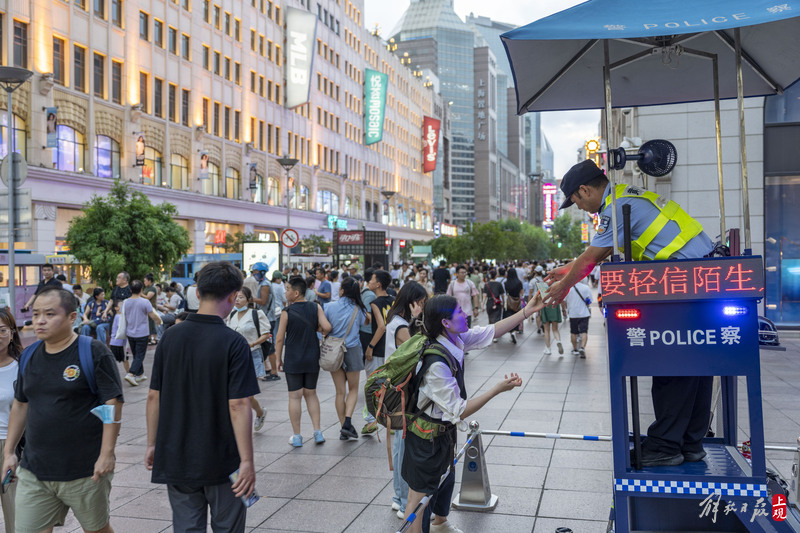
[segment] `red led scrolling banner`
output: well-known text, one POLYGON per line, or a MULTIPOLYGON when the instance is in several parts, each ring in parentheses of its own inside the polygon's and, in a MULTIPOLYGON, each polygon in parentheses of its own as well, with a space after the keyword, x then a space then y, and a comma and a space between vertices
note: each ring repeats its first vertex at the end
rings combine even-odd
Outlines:
POLYGON ((603 303, 693 300, 704 299, 759 298, 764 297, 764 273, 762 259, 758 256, 717 258, 686 261, 659 261, 635 263, 606 263, 601 266, 600 287, 603 303))

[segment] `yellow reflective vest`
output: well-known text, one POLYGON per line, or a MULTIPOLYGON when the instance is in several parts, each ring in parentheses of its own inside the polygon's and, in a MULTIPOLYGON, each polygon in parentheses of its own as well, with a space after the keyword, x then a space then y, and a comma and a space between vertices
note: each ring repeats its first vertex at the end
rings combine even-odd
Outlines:
MULTIPOLYGON (((702 225, 690 216, 674 201, 666 201, 657 194, 638 187, 622 184, 617 184, 615 191, 615 195, 618 200, 622 198, 639 198, 649 201, 659 210, 659 214, 655 219, 638 238, 632 241, 632 252, 634 261, 647 260, 664 260, 670 257, 703 231, 702 225), (680 232, 670 243, 659 251, 654 258, 646 256, 645 252, 648 246, 670 220, 678 224, 680 232)), ((605 200, 603 207, 603 212, 611 205, 612 199, 610 194, 605 200)))

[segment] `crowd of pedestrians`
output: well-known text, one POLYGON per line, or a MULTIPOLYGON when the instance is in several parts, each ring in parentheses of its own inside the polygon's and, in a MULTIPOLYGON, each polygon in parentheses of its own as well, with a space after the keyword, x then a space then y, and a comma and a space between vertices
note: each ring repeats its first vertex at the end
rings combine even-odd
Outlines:
POLYGON ((569 319, 573 355, 585 357, 592 293, 588 285, 573 286, 561 307, 544 307, 536 286, 556 264, 551 262, 430 266, 427 261, 416 264, 375 265, 365 269, 316 265, 303 276, 268 270, 264 263, 255 263, 247 276, 225 261, 206 265, 187 289, 176 283, 156 283, 153 274, 137 280, 120 271, 109 299, 101 287, 86 295, 78 284, 67 290, 50 268, 43 268, 44 278, 29 303, 38 342, 24 354, 12 315, 0 310, 0 445, 5 467, 17 477, 1 497, 7 531, 42 531, 61 523, 70 508, 86 531, 111 531, 108 500, 114 468, 113 452, 122 414, 123 380, 134 388, 149 378, 144 373, 148 345, 156 344, 147 400, 147 447, 145 462, 154 483, 166 483, 175 531, 204 530, 209 509, 214 531, 244 531, 246 508, 255 486, 252 433, 263 429, 268 408, 258 402, 259 381, 286 381, 292 447, 303 447, 302 406, 305 401, 316 445, 324 444, 317 387, 320 376, 320 343, 325 337, 343 340, 342 365, 331 372, 341 441, 375 434, 379 424, 365 407, 360 429, 352 422, 364 381, 413 336, 421 333, 436 353, 425 352, 416 369, 417 401, 408 408, 429 431, 411 430, 392 439, 393 493, 391 506, 399 518, 408 517, 425 493, 433 495, 423 516, 410 531, 458 533, 459 529, 447 521, 454 482, 452 474, 439 487, 439 479, 453 459, 456 429, 493 397, 522 383, 513 372, 484 393, 470 399, 464 384, 464 358, 470 348, 485 348, 508 334, 513 344, 528 321, 545 338, 545 354, 550 354, 551 338, 563 354, 559 330, 563 311, 569 319), (485 310, 488 326, 474 326, 473 321, 485 310), (68 459, 60 442, 75 442, 68 459), (203 416, 186 416, 186 404, 203 416), (69 402, 54 402, 52 398, 68 394, 69 402), (107 411, 90 414, 95 406, 107 406, 107 411), (115 360, 123 366, 122 380, 115 360))

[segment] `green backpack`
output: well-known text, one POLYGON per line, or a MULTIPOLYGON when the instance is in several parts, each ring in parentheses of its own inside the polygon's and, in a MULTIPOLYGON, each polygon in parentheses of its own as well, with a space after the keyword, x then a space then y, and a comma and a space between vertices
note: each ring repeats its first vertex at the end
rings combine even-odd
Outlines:
POLYGON ((368 376, 364 389, 367 409, 381 425, 392 430, 403 430, 404 438, 408 424, 410 430, 423 438, 429 439, 438 434, 438 428, 433 428, 436 423, 422 421, 422 431, 414 431, 419 424, 415 421, 432 402, 428 402, 418 413, 413 415, 407 412, 415 409, 418 395, 418 380, 414 380, 416 366, 424 355, 435 355, 447 361, 454 376, 456 363, 444 347, 437 343, 433 343, 419 332, 413 336, 388 357, 385 363, 368 376))

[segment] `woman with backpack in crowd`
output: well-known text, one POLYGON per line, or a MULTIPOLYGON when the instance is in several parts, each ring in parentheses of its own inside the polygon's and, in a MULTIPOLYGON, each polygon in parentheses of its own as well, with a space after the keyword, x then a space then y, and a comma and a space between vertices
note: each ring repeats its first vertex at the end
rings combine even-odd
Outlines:
POLYGON ((467 430, 466 420, 497 395, 522 385, 522 381, 518 374, 512 373, 496 384, 488 391, 469 400, 464 383, 464 354, 466 350, 489 347, 492 340, 508 332, 544 306, 540 298, 530 301, 522 310, 492 325, 468 328, 467 317, 454 297, 439 295, 426 302, 423 315, 425 334, 430 342, 439 346, 431 353, 425 350, 416 368, 414 383, 417 393, 417 401, 412 413, 419 415, 415 422, 409 425, 405 440, 405 449, 401 473, 409 487, 406 515, 406 520, 425 495, 430 494, 431 498, 422 515, 412 523, 408 533, 460 533, 459 529, 447 522, 455 479, 454 469, 450 471, 440 486, 440 478, 453 463, 457 438, 456 429, 467 430), (436 516, 431 524, 430 517, 432 513, 436 516), (438 353, 446 353, 446 358, 438 353))
MULTIPOLYGON (((416 281, 409 281, 403 285, 386 317, 385 352, 388 361, 398 347, 408 340, 419 328, 416 321, 421 315, 429 294, 425 287, 416 281)), ((404 440, 401 435, 396 434, 392 444, 393 484, 395 494, 393 498, 392 509, 396 511, 399 518, 403 518, 405 514, 408 491, 408 485, 402 477, 401 468, 404 451, 404 440)))
POLYGON ((341 426, 340 440, 358 439, 358 433, 352 424, 352 417, 358 398, 360 372, 364 369, 364 357, 359 335, 359 328, 367 323, 368 311, 361 299, 360 286, 354 278, 348 277, 341 283, 340 298, 327 304, 324 309, 324 314, 331 326, 330 336, 338 338, 344 338, 346 351, 341 369, 331 372, 335 388, 335 406, 341 426))
MULTIPOLYGON (((262 344, 268 341, 270 336, 270 323, 263 311, 254 309, 252 293, 249 288, 243 286, 236 296, 234 303, 234 308, 227 320, 227 326, 239 333, 247 340, 251 350, 251 354, 257 379, 265 380, 266 374, 262 344)), ((249 399, 251 407, 256 413, 254 421, 254 431, 259 432, 263 427, 266 415, 266 411, 252 395, 249 399)))

